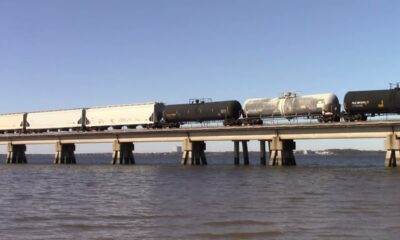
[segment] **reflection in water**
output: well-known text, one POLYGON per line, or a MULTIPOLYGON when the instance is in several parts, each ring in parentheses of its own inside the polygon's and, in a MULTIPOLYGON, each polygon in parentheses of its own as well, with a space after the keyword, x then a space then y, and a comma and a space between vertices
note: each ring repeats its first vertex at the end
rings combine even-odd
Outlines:
MULTIPOLYGON (((385 169, 381 158, 353 159, 349 158, 311 159, 298 159, 298 167, 284 168, 261 167, 254 164, 249 167, 233 167, 230 155, 215 165, 200 167, 181 167, 175 159, 167 159, 168 163, 160 162, 156 159, 142 159, 142 164, 131 166, 94 165, 58 166, 50 164, 0 165, 0 239, 206 239, 391 239, 396 239, 400 233, 400 189, 397 185, 400 181, 400 171, 396 169, 385 169)), ((99 159, 107 163, 109 159, 99 159)))

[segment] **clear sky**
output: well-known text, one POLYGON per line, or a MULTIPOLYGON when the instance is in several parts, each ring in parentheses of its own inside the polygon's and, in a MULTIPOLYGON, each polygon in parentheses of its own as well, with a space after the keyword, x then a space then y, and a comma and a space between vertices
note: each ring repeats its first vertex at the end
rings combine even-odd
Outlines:
MULTIPOLYGON (((0 78, 1 84, 0 109, 2 113, 154 101, 170 103, 186 103, 190 98, 205 97, 217 100, 237 99, 242 102, 247 98, 276 96, 287 90, 296 91, 302 94, 329 92, 335 93, 342 99, 347 90, 378 89, 388 88, 388 82, 400 82, 400 1, 336 0, 314 1, 278 0, 274 1, 200 0, 167 0, 120 1, 82 0, 38 0, 32 1, 0 0, 0 78)), ((381 149, 384 144, 380 141, 369 141, 365 148, 381 149)), ((315 143, 309 141, 300 148, 318 148, 315 143)), ((331 143, 327 145, 341 147, 344 143, 331 143)), ((352 146, 356 144, 346 142, 345 146, 352 146)))

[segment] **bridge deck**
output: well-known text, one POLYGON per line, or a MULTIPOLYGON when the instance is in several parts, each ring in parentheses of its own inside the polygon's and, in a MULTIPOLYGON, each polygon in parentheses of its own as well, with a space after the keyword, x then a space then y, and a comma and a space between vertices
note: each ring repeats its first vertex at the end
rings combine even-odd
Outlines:
POLYGON ((288 124, 253 126, 231 127, 204 127, 169 129, 143 129, 121 130, 114 130, 98 132, 52 132, 33 134, 6 134, 0 135, 0 144, 5 144, 9 143, 18 144, 50 144, 58 142, 65 143, 105 143, 117 140, 121 142, 179 142, 189 138, 192 141, 222 141, 245 140, 270 140, 277 136, 281 139, 330 139, 353 138, 385 138, 393 133, 397 138, 400 134, 400 121, 368 121, 366 122, 359 122, 347 123, 347 122, 323 124, 288 124))

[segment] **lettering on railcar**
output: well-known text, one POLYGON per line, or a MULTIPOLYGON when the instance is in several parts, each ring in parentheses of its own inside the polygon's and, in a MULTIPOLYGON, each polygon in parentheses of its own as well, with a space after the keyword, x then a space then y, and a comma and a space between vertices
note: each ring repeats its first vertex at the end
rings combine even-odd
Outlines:
POLYGON ((366 101, 354 101, 350 104, 352 104, 352 107, 363 107, 368 106, 370 102, 368 100, 366 101))

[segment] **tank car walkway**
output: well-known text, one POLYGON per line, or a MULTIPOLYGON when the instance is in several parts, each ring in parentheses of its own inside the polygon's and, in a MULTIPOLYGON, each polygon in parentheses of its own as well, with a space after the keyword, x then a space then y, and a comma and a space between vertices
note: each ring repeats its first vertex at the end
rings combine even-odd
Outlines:
POLYGON ((260 141, 260 164, 266 164, 266 141, 269 145, 269 164, 275 166, 288 166, 296 164, 293 153, 295 147, 295 140, 304 139, 334 139, 381 138, 385 139, 385 148, 387 152, 385 166, 395 167, 400 156, 400 121, 369 121, 365 122, 347 122, 323 124, 305 124, 271 125, 235 127, 209 127, 166 129, 152 129, 116 130, 97 132, 52 132, 36 134, 8 134, 0 135, 0 144, 8 145, 7 163, 27 163, 25 153, 27 144, 55 144, 56 152, 55 163, 60 164, 76 163, 74 153, 76 143, 113 143, 113 164, 134 164, 135 162, 132 152, 136 142, 183 142, 183 149, 182 164, 195 165, 203 165, 207 164, 205 152, 207 141, 233 141, 235 164, 239 164, 239 145, 242 141, 244 164, 248 164, 247 141, 260 141))

